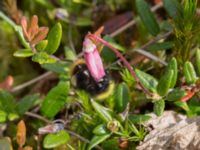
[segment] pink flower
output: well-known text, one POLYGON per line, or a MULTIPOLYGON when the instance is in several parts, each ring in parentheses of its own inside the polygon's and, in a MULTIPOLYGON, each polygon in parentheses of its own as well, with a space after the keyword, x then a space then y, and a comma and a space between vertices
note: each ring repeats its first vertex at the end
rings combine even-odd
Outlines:
POLYGON ((105 72, 102 61, 96 46, 87 36, 84 40, 83 45, 84 59, 85 57, 86 64, 93 78, 98 82, 101 78, 105 76, 105 72))

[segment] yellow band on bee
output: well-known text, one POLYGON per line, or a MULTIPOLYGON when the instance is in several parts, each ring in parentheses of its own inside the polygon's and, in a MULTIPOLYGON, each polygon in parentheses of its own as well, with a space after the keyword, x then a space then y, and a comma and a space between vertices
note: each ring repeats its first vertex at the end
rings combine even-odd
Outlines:
POLYGON ((110 96, 113 92, 115 85, 113 81, 110 81, 108 88, 103 92, 102 93, 95 96, 94 98, 98 100, 102 100, 110 96))

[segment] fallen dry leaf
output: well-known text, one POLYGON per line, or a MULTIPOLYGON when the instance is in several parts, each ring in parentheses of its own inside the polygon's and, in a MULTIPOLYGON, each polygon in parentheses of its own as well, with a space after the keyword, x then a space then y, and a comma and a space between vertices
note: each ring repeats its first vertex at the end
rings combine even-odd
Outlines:
POLYGON ((16 137, 17 143, 19 146, 19 148, 22 148, 26 141, 26 128, 25 124, 23 120, 22 120, 18 123, 17 128, 17 132, 16 137))
POLYGON ((199 150, 200 148, 200 117, 192 118, 187 118, 186 116, 178 114, 172 111, 167 111, 160 117, 158 117, 152 114, 151 113, 152 118, 144 124, 147 127, 151 127, 153 128, 145 138, 143 142, 141 142, 139 146, 138 145, 137 150, 199 150))

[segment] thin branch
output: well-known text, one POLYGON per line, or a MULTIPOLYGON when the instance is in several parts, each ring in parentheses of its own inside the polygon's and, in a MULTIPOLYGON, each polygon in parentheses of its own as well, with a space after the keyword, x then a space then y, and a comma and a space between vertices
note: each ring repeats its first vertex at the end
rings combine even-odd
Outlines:
POLYGON ((158 57, 142 49, 134 49, 133 51, 138 53, 150 59, 160 63, 166 66, 167 64, 168 63, 162 60, 158 57))
POLYGON ((141 48, 144 49, 148 48, 148 47, 162 39, 166 39, 168 37, 172 34, 172 31, 168 31, 170 32, 167 32, 154 38, 143 45, 141 48))
MULTIPOLYGON (((111 37, 115 37, 116 36, 127 29, 136 24, 136 23, 139 19, 138 16, 137 18, 129 22, 117 30, 110 34, 111 37)), ((163 5, 163 3, 161 2, 151 8, 151 11, 154 12, 161 8, 163 5)))
POLYGON ((39 115, 35 113, 29 112, 25 112, 25 115, 31 117, 44 121, 44 122, 49 124, 52 123, 52 122, 44 117, 39 115))
POLYGON ((12 89, 11 88, 11 92, 16 92, 25 88, 43 79, 53 74, 54 73, 49 71, 31 80, 17 86, 12 89))
POLYGON ((24 46, 24 47, 29 48, 29 45, 25 39, 23 35, 22 28, 18 25, 14 23, 16 22, 14 22, 1 11, 0 12, 0 18, 1 18, 5 21, 11 26, 14 28, 14 29, 18 34, 20 40, 24 46))

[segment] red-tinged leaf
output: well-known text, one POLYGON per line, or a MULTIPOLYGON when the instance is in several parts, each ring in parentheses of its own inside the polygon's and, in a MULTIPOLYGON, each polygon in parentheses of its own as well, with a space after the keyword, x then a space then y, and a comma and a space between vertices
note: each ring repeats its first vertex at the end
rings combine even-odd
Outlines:
POLYGON ((16 138, 17 143, 19 146, 19 148, 22 148, 26 141, 26 128, 25 124, 23 120, 22 120, 18 123, 17 127, 17 131, 16 138))
POLYGON ((21 25, 23 33, 25 37, 29 42, 30 40, 30 38, 28 33, 27 30, 28 25, 27 24, 27 20, 25 16, 24 15, 21 19, 21 25))
POLYGON ((34 15, 31 20, 31 22, 29 26, 28 31, 27 31, 30 36, 30 40, 32 40, 38 32, 39 27, 38 24, 38 17, 35 15, 34 15))
POLYGON ((31 44, 36 45, 37 44, 44 39, 45 39, 48 33, 49 29, 46 27, 40 27, 38 32, 37 35, 36 34, 34 38, 31 42, 31 44))
POLYGON ((196 92, 194 91, 187 91, 187 95, 182 97, 181 100, 183 102, 185 102, 189 100, 193 97, 196 92))

